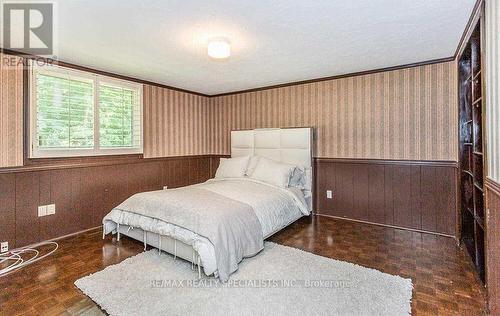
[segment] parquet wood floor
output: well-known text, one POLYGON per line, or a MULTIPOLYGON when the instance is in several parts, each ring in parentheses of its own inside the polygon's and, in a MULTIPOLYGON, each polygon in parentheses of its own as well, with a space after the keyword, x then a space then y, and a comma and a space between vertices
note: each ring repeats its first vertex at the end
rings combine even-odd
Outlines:
MULTIPOLYGON (((412 278, 414 285, 412 308, 412 315, 485 315, 486 306, 484 289, 474 272, 471 263, 464 250, 457 247, 455 240, 449 238, 323 217, 316 217, 312 220, 305 218, 293 224, 281 232, 271 237, 271 241, 298 248, 324 256, 354 263, 389 273, 412 278)), ((142 244, 125 237, 118 243, 110 237, 103 241, 100 229, 73 236, 59 241, 60 249, 52 256, 5 277, 0 278, 0 315, 7 315, 86 315, 103 314, 99 307, 76 288, 73 284, 76 279, 102 269, 106 266, 115 264, 142 251, 142 244)))

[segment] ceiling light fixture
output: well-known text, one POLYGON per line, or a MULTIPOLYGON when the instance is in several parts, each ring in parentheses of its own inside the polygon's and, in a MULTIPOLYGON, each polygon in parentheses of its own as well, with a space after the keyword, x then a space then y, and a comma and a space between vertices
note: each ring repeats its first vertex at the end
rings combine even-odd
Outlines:
POLYGON ((230 45, 228 41, 224 39, 213 39, 208 42, 207 51, 208 55, 213 58, 216 59, 225 59, 229 57, 231 52, 230 51, 230 45))

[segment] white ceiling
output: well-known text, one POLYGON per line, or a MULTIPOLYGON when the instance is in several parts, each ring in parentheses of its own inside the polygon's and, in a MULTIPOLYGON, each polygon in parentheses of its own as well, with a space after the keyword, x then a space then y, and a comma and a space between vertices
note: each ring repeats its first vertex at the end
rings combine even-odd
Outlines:
POLYGON ((252 0, 141 0, 59 0, 58 5, 58 58, 63 61, 208 94, 214 94, 405 64, 453 56, 476 0, 302 0, 275 1, 252 0), (211 60, 206 53, 206 41, 212 37, 227 37, 232 43, 232 56, 225 62, 211 60))

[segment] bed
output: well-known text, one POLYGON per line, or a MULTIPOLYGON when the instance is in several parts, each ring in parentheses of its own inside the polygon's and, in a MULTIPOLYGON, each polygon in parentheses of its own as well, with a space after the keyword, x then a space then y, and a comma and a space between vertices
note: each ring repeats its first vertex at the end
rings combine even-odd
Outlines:
POLYGON ((313 181, 312 150, 312 128, 288 128, 284 129, 264 129, 231 131, 231 158, 221 162, 215 178, 203 183, 181 188, 147 192, 136 194, 112 210, 103 220, 103 237, 110 233, 117 234, 117 239, 124 235, 140 241, 147 245, 160 249, 159 254, 167 252, 197 265, 199 276, 202 270, 208 276, 212 275, 224 281, 236 270, 239 262, 244 258, 256 255, 263 247, 263 240, 276 233, 302 217, 310 215, 312 208, 312 185, 313 181), (281 175, 289 171, 290 176, 288 180, 277 177, 271 178, 270 174, 281 175), (292 185, 292 178, 300 172, 300 185, 292 185), (233 170, 240 171, 242 165, 246 165, 244 174, 232 175, 233 170))

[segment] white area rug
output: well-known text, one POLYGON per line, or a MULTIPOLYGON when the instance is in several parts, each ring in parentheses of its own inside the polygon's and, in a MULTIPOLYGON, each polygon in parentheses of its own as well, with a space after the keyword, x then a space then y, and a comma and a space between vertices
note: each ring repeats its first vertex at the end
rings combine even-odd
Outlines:
POLYGON ((348 263, 319 256, 296 249, 267 242, 263 251, 255 257, 246 259, 240 264, 240 268, 225 285, 218 283, 217 279, 207 277, 197 280, 197 271, 191 269, 191 263, 178 259, 174 261, 172 256, 164 253, 159 257, 157 250, 148 251, 127 259, 116 265, 110 266, 99 272, 77 280, 74 284, 111 315, 304 315, 407 315, 411 313, 412 284, 411 279, 406 279, 348 263))

